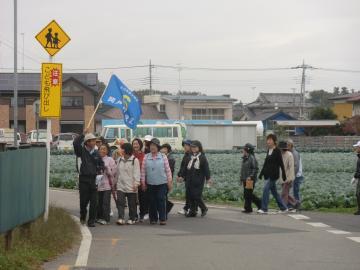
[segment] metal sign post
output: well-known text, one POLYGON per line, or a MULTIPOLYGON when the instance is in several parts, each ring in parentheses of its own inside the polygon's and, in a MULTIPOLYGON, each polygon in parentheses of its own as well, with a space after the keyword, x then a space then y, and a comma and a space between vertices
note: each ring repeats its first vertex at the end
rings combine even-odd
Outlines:
POLYGON ((50 150, 52 139, 51 127, 52 123, 51 118, 61 118, 61 102, 62 80, 62 64, 57 64, 53 63, 53 56, 63 48, 70 40, 70 38, 57 23, 54 19, 38 33, 35 37, 46 51, 49 53, 49 63, 43 63, 42 66, 41 85, 40 102, 40 116, 47 119, 47 138, 46 142, 47 150, 46 184, 45 209, 44 218, 47 222, 49 213, 49 195, 50 173, 50 150))
POLYGON ((14 0, 14 96, 13 100, 14 112, 14 119, 13 123, 14 135, 14 147, 18 146, 17 136, 18 128, 18 84, 17 63, 17 0, 14 0))

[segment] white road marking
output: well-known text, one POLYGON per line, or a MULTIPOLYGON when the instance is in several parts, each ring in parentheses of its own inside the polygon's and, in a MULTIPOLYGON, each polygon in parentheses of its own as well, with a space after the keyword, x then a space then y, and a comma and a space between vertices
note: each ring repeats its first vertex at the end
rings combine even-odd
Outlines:
POLYGON ((313 222, 309 223, 305 223, 314 227, 324 228, 327 227, 331 227, 328 225, 323 223, 317 222, 313 222))
POLYGON ((351 232, 349 232, 341 230, 327 230, 327 232, 335 234, 342 235, 351 234, 351 232))
POLYGON ((360 243, 360 237, 346 237, 349 239, 358 243, 360 243))
POLYGON ((288 216, 293 218, 297 220, 301 220, 310 219, 310 218, 304 215, 298 214, 292 214, 288 215, 288 216))
POLYGON ((77 258, 75 265, 75 267, 82 267, 87 266, 88 258, 90 250, 92 240, 92 236, 90 231, 87 226, 82 225, 80 222, 79 218, 75 216, 71 217, 79 224, 82 236, 82 238, 77 258))

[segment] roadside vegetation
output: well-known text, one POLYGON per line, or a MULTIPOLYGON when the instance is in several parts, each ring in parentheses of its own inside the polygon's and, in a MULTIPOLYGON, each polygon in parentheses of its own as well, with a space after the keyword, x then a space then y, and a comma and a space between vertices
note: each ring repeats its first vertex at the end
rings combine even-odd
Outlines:
POLYGON ((43 263, 55 258, 69 249, 76 243, 80 241, 81 237, 79 226, 77 224, 65 210, 55 207, 50 207, 48 222, 44 222, 42 217, 31 224, 29 232, 27 232, 22 228, 18 228, 13 231, 13 238, 12 247, 9 251, 5 252, 4 247, 4 237, 0 237, 0 270, 17 270, 40 269, 43 263))

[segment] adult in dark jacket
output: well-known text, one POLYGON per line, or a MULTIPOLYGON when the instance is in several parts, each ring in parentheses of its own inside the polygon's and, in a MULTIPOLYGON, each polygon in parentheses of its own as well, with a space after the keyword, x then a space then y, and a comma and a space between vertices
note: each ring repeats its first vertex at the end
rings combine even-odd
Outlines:
POLYGON ((261 209, 261 200, 253 193, 255 186, 255 182, 257 181, 258 165, 254 152, 255 147, 252 144, 248 143, 243 147, 243 153, 241 170, 240 179, 244 189, 244 200, 245 200, 243 213, 250 213, 253 211, 252 206, 254 202, 258 209, 261 209))
POLYGON ((287 206, 283 202, 277 191, 276 182, 280 176, 280 169, 281 169, 283 181, 286 182, 286 175, 283 161, 281 151, 277 147, 277 138, 275 134, 271 134, 267 136, 267 143, 268 149, 264 164, 259 176, 260 179, 265 178, 265 182, 263 192, 261 209, 258 210, 258 213, 262 214, 266 214, 268 210, 269 196, 271 192, 277 203, 281 211, 284 212, 288 211, 287 206))
MULTIPOLYGON (((172 149, 170 145, 171 144, 166 143, 161 146, 160 152, 167 156, 172 176, 173 179, 174 173, 176 160, 172 153, 172 149)), ((171 201, 170 202, 167 196, 167 204, 166 206, 167 214, 170 213, 174 205, 171 201)))
POLYGON ((196 217, 197 213, 198 206, 201 210, 201 216, 204 217, 207 213, 208 209, 203 201, 202 196, 204 186, 205 182, 211 183, 210 172, 208 162, 206 157, 203 151, 202 144, 196 140, 192 141, 191 148, 192 154, 191 159, 188 164, 186 171, 185 176, 187 183, 187 191, 189 195, 190 207, 190 212, 185 216, 190 217, 196 217))
POLYGON ((74 151, 77 157, 81 159, 81 164, 79 174, 79 182, 80 204, 80 219, 82 224, 86 224, 87 208, 90 201, 89 217, 88 220, 88 227, 95 227, 96 216, 97 208, 97 191, 96 176, 102 173, 104 166, 102 159, 98 154, 98 153, 95 149, 96 141, 96 137, 92 134, 85 131, 86 135, 84 134, 79 136, 75 139, 73 143, 74 151))
POLYGON ((180 168, 177 175, 177 182, 185 182, 185 193, 186 201, 184 207, 180 211, 179 209, 178 214, 186 215, 188 212, 190 208, 190 204, 188 190, 186 187, 188 182, 187 182, 185 178, 187 166, 191 159, 191 140, 183 140, 182 144, 184 151, 184 155, 181 162, 180 168))
POLYGON ((358 158, 357 162, 356 171, 354 175, 354 179, 357 179, 356 192, 357 202, 358 210, 353 214, 356 215, 360 215, 360 141, 358 141, 357 144, 354 145, 354 147, 356 151, 358 158))

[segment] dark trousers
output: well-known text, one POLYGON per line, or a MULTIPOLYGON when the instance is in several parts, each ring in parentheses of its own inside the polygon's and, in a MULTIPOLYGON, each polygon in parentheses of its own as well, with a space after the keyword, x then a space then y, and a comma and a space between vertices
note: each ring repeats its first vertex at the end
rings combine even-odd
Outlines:
POLYGON ((79 179, 79 183, 80 205, 80 216, 81 220, 86 220, 87 212, 87 207, 90 202, 89 214, 88 223, 90 224, 94 223, 96 219, 97 207, 97 187, 95 183, 95 175, 94 177, 84 176, 80 176, 79 179))
POLYGON ((118 218, 121 219, 125 219, 125 212, 126 198, 127 200, 129 212, 129 219, 133 221, 135 221, 137 213, 137 193, 125 193, 121 191, 117 191, 117 199, 116 203, 118 211, 118 218))
POLYGON ((185 204, 183 208, 186 211, 184 212, 188 212, 190 209, 190 196, 189 189, 185 181, 185 204))
POLYGON ((166 221, 167 217, 166 208, 167 195, 168 187, 167 189, 167 184, 162 184, 160 185, 148 185, 148 192, 150 205, 149 212, 150 221, 153 222, 157 222, 158 220, 162 221, 166 221))
POLYGON ((356 191, 356 195, 357 201, 358 211, 360 211, 360 181, 359 179, 357 184, 356 191))
POLYGON ((149 214, 149 200, 148 191, 143 191, 140 186, 138 193, 139 207, 139 211, 140 219, 141 219, 147 214, 149 214))
POLYGON ((105 191, 99 191, 98 194, 98 199, 97 218, 100 219, 107 221, 105 222, 110 222, 110 212, 111 190, 107 190, 105 191))
POLYGON ((244 208, 246 212, 251 212, 253 211, 252 207, 252 203, 253 203, 258 207, 256 208, 261 209, 261 201, 253 192, 255 188, 255 184, 254 182, 253 189, 245 189, 246 183, 247 182, 243 181, 244 193, 244 199, 245 203, 244 204, 244 208))

